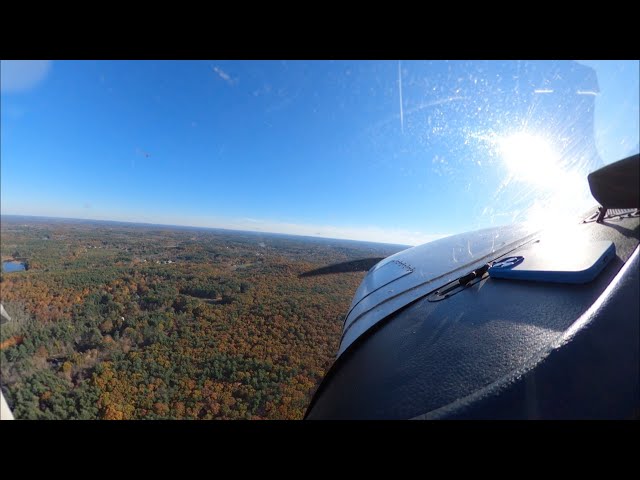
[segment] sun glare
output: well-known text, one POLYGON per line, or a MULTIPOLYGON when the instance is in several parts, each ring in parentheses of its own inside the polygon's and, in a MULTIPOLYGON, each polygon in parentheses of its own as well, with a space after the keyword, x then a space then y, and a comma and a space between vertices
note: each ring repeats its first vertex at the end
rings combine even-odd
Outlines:
POLYGON ((560 179, 562 171, 559 162, 559 156, 544 138, 524 132, 519 132, 503 138, 498 141, 499 151, 510 174, 517 180, 534 184, 540 187, 554 187, 560 179))
POLYGON ((518 132, 498 139, 497 143, 498 151, 509 175, 513 180, 527 184, 529 189, 534 189, 537 196, 536 202, 527 209, 525 222, 537 226, 547 226, 555 222, 559 226, 564 222, 583 211, 592 201, 587 186, 586 173, 573 169, 567 169, 560 157, 549 142, 540 136, 525 132, 518 132), (549 215, 549 210, 553 205, 554 215, 549 215))

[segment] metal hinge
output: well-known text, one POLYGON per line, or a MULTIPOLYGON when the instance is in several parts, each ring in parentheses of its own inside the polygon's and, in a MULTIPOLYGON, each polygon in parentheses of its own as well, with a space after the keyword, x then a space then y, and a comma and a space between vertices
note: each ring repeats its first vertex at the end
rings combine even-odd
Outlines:
POLYGON ((442 286, 427 296, 427 300, 430 302, 437 302, 446 299, 479 282, 488 276, 487 270, 491 267, 492 263, 486 263, 486 264, 457 279, 442 286))

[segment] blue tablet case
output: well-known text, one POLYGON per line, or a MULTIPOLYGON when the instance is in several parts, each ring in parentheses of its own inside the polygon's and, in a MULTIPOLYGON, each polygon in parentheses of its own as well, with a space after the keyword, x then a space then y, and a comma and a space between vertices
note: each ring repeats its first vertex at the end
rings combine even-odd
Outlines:
POLYGON ((593 280, 615 256, 615 245, 610 241, 605 241, 564 244, 545 244, 543 240, 540 245, 536 245, 515 255, 503 258, 494 262, 488 271, 489 275, 494 278, 577 284, 586 283, 593 280))

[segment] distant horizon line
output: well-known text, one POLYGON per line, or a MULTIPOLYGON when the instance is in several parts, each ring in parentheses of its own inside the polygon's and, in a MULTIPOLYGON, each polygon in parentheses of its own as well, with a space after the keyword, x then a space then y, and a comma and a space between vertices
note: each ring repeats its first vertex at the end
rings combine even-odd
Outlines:
POLYGON ((259 234, 276 235, 329 240, 376 244, 411 248, 413 245, 366 240, 358 240, 347 238, 338 238, 322 236, 306 235, 290 233, 252 230, 235 229, 222 227, 213 227, 189 225, 182 225, 159 223, 155 223, 140 221, 110 220, 73 217, 62 217, 43 215, 33 215, 4 213, 0 213, 0 219, 7 217, 13 217, 37 219, 70 220, 78 222, 96 222, 148 226, 197 229, 220 230, 228 232, 237 232, 259 234))

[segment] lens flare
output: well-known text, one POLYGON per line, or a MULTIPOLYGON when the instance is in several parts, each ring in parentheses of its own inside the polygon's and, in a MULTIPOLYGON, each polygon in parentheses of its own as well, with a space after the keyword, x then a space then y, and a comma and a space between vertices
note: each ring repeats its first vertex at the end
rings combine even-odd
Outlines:
POLYGON ((559 155, 544 138, 524 132, 519 132, 498 140, 499 152, 509 172, 515 180, 522 181, 541 187, 555 188, 563 175, 559 160, 559 155))
POLYGON ((527 132, 518 132, 496 139, 497 150, 507 170, 508 178, 507 182, 514 181, 523 186, 519 198, 527 194, 535 199, 524 214, 525 222, 537 226, 547 226, 555 221, 559 225, 571 218, 582 213, 592 202, 587 186, 586 172, 581 171, 577 168, 569 168, 560 155, 544 137, 527 132))

